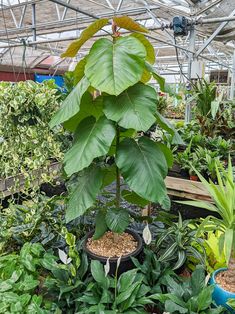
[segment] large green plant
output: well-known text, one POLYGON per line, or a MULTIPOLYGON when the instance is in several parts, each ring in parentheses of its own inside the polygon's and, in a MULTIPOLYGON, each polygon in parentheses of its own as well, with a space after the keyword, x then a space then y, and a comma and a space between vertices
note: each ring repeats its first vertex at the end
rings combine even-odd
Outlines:
POLYGON ((182 203, 206 209, 213 212, 219 214, 220 218, 212 216, 208 216, 202 223, 199 229, 199 232, 204 232, 216 230, 221 231, 219 240, 220 246, 220 251, 224 250, 226 262, 227 262, 228 268, 229 277, 231 278, 231 283, 235 284, 235 184, 233 174, 231 159, 229 157, 228 168, 226 172, 221 164, 216 165, 216 169, 218 185, 213 183, 212 181, 209 182, 205 180, 201 174, 195 170, 200 179, 204 186, 210 194, 212 199, 214 203, 203 201, 186 201, 182 203))
MULTIPOLYGON (((74 74, 78 83, 65 100, 62 106, 49 123, 51 127, 63 123, 64 127, 74 132, 74 139, 73 146, 66 152, 64 160, 64 169, 68 177, 77 174, 77 184, 71 193, 66 216, 68 222, 83 214, 87 209, 92 207, 99 192, 116 177, 116 200, 115 207, 111 210, 102 209, 98 212, 97 219, 99 229, 95 236, 100 237, 108 228, 118 233, 124 231, 128 224, 128 214, 124 209, 120 209, 120 181, 122 176, 129 188, 141 198, 149 201, 162 203, 166 196, 166 188, 164 182, 168 169, 168 163, 171 158, 171 151, 163 145, 157 143, 137 132, 146 132, 156 121, 173 136, 174 132, 168 123, 156 110, 157 95, 155 90, 145 83, 153 76, 164 89, 164 80, 155 72, 151 65, 155 59, 154 50, 152 46, 142 33, 147 33, 146 29, 128 17, 114 17, 112 26, 113 34, 109 34, 111 39, 105 38, 98 39, 92 46, 88 54, 77 64, 74 74), (117 31, 117 26, 135 32, 129 35, 121 36, 117 31), (114 159, 114 166, 104 166, 104 162, 107 158, 114 159), (99 92, 99 97, 93 97, 99 92), (91 91, 98 91, 93 93, 92 97, 91 91)), ((63 55, 65 57, 74 57, 83 43, 91 37, 96 32, 108 23, 108 19, 99 19, 92 24, 82 33, 80 38, 71 44, 63 55)))

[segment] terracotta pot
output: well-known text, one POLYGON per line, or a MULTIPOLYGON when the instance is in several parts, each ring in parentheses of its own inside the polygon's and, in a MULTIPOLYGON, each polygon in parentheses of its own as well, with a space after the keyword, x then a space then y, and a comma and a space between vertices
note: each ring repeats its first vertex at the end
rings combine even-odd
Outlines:
POLYGON ((190 175, 190 180, 193 181, 199 181, 199 179, 197 175, 190 175))
MULTIPOLYGON (((137 247, 135 251, 129 254, 122 257, 121 260, 120 265, 118 269, 118 275, 119 275, 125 272, 134 268, 135 268, 135 266, 132 261, 130 257, 136 257, 134 258, 140 259, 143 252, 143 241, 140 235, 136 232, 132 230, 128 229, 127 228, 125 232, 126 232, 132 235, 137 242, 137 247)), ((89 237, 90 239, 94 233, 94 229, 86 235, 83 246, 83 249, 86 253, 90 259, 99 261, 103 264, 106 264, 108 258, 106 257, 95 254, 88 249, 86 244, 89 237)), ((118 258, 114 257, 115 258, 109 258, 110 268, 109 275, 115 275, 116 270, 117 266, 117 262, 118 258)))

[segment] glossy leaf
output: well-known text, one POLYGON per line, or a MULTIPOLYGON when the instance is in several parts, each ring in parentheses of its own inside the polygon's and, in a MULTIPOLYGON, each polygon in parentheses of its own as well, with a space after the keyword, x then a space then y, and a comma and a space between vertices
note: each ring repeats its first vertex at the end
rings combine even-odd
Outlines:
POLYGON ((68 222, 82 215, 89 208, 93 205, 100 190, 101 189, 103 176, 100 168, 92 165, 80 173, 77 179, 77 183, 75 188, 69 197, 68 207, 66 213, 66 221, 68 222))
POLYGON ((116 208, 111 208, 107 211, 106 218, 106 223, 109 229, 116 233, 120 233, 124 232, 127 227, 128 227, 130 220, 128 211, 126 209, 116 208))
POLYGON ((60 56, 62 57, 74 57, 78 54, 77 53, 83 44, 89 39, 104 26, 108 23, 108 19, 106 18, 102 19, 99 19, 92 23, 83 31, 82 32, 79 38, 71 43, 68 47, 66 51, 60 56))
POLYGON ((138 39, 145 47, 147 53, 146 58, 146 62, 147 60, 150 64, 154 64, 155 60, 155 51, 152 45, 148 39, 143 35, 138 33, 134 33, 130 36, 132 36, 138 39))
POLYGON ((171 206, 171 201, 168 195, 167 194, 163 200, 160 204, 162 209, 166 210, 170 210, 171 206))
POLYGON ((119 293, 124 292, 130 288, 132 286, 135 279, 135 277, 137 273, 137 269, 133 269, 128 271, 127 271, 121 275, 118 281, 118 291, 119 293))
POLYGON ((51 128, 68 120, 76 114, 80 109, 80 105, 83 94, 85 93, 88 88, 90 84, 86 77, 82 77, 84 78, 76 85, 72 91, 66 98, 63 103, 61 107, 55 114, 52 118, 49 124, 51 128))
POLYGON ((146 50, 142 43, 137 39, 130 36, 117 38, 115 43, 114 43, 108 39, 104 38, 97 40, 93 45, 87 57, 87 62, 85 68, 85 74, 93 87, 103 92, 113 95, 118 95, 130 86, 131 86, 138 82, 141 78, 145 67, 144 60, 146 56, 146 50))
POLYGON ((166 189, 164 181, 168 171, 165 157, 160 148, 156 144, 156 143, 145 137, 141 137, 138 142, 133 139, 126 139, 121 142, 118 150, 116 163, 121 172, 122 175, 129 186, 133 191, 145 199, 154 202, 161 202, 164 198, 166 194, 166 189))
POLYGON ((97 120, 93 117, 88 117, 83 120, 79 125, 76 131, 77 135, 76 140, 74 144, 70 150, 65 154, 64 161, 65 166, 64 167, 66 173, 69 176, 89 166, 95 157, 96 158, 105 155, 108 151, 111 144, 115 136, 115 128, 112 122, 103 116, 97 120))
POLYGON ((162 151, 164 155, 167 162, 168 168, 172 168, 174 159, 172 152, 167 146, 162 143, 158 142, 160 143, 156 143, 162 151))
POLYGON ((91 263, 91 273, 95 281, 100 284, 102 288, 108 289, 109 283, 109 279, 106 277, 105 276, 104 268, 102 264, 97 260, 92 260, 91 263))
POLYGON ((147 131, 155 121, 155 116, 154 116, 156 109, 157 95, 154 89, 151 87, 142 83, 138 83, 133 86, 129 88, 117 97, 113 96, 108 96, 104 98, 104 112, 108 119, 110 119, 116 122, 122 127, 128 129, 132 128, 138 131, 147 131))
POLYGON ((97 99, 93 100, 92 95, 88 92, 86 92, 83 96, 81 100, 81 102, 80 109, 78 113, 63 124, 64 128, 65 128, 70 131, 75 131, 80 122, 84 119, 89 116, 94 116, 97 120, 103 113, 102 114, 103 105, 103 101, 101 96, 96 98, 97 99))
POLYGON ((134 192, 129 190, 122 190, 121 194, 124 199, 128 202, 132 204, 134 204, 139 206, 144 207, 149 204, 149 201, 146 200, 141 197, 134 192))
POLYGON ((136 22, 131 18, 127 16, 122 16, 118 17, 113 17, 113 21, 114 21, 116 25, 122 28, 132 31, 136 31, 141 32, 148 33, 148 29, 147 29, 143 26, 136 22))
POLYGON ((92 238, 94 239, 92 240, 96 240, 103 236, 103 235, 108 229, 105 219, 106 215, 106 212, 103 210, 99 210, 96 215, 95 224, 95 232, 92 238))

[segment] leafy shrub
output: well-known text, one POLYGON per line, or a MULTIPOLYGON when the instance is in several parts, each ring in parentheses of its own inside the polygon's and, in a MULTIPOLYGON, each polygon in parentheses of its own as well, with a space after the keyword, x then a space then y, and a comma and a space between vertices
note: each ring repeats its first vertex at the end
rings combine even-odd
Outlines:
POLYGON ((31 183, 35 176, 34 171, 44 167, 44 170, 36 176, 40 176, 45 180, 49 181, 53 178, 53 174, 48 175, 47 166, 54 160, 61 160, 63 156, 63 146, 66 145, 65 137, 62 128, 56 128, 53 132, 49 128, 48 123, 54 112, 58 109, 60 101, 60 97, 55 85, 52 81, 48 81, 42 84, 39 84, 32 81, 27 81, 14 84, 7 82, 0 82, 0 165, 0 177, 4 178, 22 173, 26 178, 25 186, 29 188, 31 183), (65 144, 61 144, 61 138, 63 138, 65 144))
POLYGON ((223 313, 224 309, 220 307, 218 308, 213 308, 212 294, 215 286, 207 286, 204 268, 199 265, 193 273, 191 278, 184 279, 175 279, 171 277, 165 278, 168 286, 168 293, 164 294, 155 294, 152 298, 159 301, 163 303, 166 311, 173 314, 186 313, 190 314, 195 313, 206 314, 216 314, 223 313))
POLYGON ((25 243, 18 255, 14 253, 0 257, 0 303, 1 313, 52 313, 52 310, 56 308, 55 304, 43 297, 42 285, 45 278, 41 275, 41 269, 50 269, 57 258, 51 254, 46 252, 40 244, 35 244, 25 243))

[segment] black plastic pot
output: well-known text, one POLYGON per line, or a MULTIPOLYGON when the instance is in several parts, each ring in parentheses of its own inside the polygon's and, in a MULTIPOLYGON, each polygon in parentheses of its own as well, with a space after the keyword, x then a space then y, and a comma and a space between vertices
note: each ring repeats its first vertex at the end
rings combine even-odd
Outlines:
MULTIPOLYGON (((118 270, 118 276, 123 273, 134 268, 136 268, 135 267, 131 259, 131 257, 136 257, 134 258, 140 259, 143 252, 143 241, 140 235, 136 232, 132 230, 128 229, 124 232, 126 232, 132 235, 137 242, 138 244, 136 250, 130 254, 126 255, 121 258, 121 261, 118 270)), ((87 247, 87 242, 88 238, 91 238, 94 233, 94 230, 91 230, 86 236, 84 240, 83 247, 83 249, 86 253, 90 259, 97 260, 101 262, 102 264, 106 264, 108 258, 106 257, 101 256, 97 255, 90 251, 87 247)), ((114 257, 115 258, 109 258, 110 268, 109 275, 115 275, 116 271, 118 258, 114 257)))

